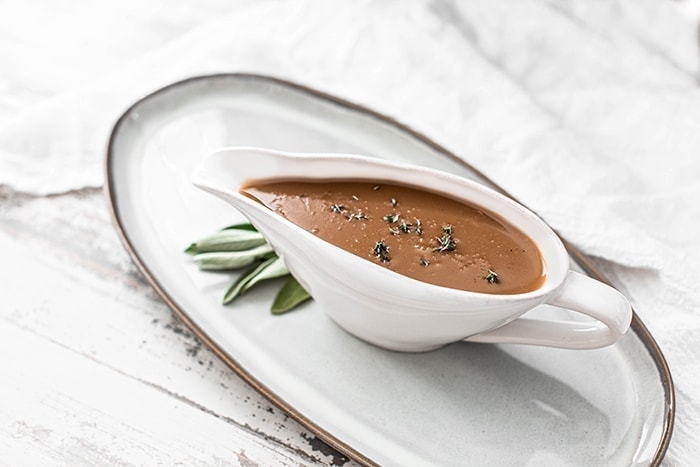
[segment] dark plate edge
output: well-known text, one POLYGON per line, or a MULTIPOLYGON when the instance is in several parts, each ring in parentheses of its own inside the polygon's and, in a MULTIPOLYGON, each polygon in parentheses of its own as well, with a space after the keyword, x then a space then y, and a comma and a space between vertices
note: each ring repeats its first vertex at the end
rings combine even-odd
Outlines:
MULTIPOLYGON (((191 77, 174 82, 145 95, 130 105, 116 121, 109 136, 104 164, 105 178, 103 189, 112 221, 122 243, 140 272, 158 295, 194 335, 232 370, 253 388, 329 445, 361 464, 374 466, 378 464, 348 445, 337 439, 300 413, 268 388, 259 382, 222 349, 190 319, 188 315, 167 293, 136 252, 122 225, 111 169, 115 139, 124 121, 136 107, 153 97, 190 82, 221 78, 235 78, 245 80, 261 81, 283 86, 367 115, 393 126, 473 171, 505 195, 515 199, 483 173, 421 133, 385 115, 363 106, 310 87, 287 80, 265 75, 246 73, 219 73, 191 77)), ((663 432, 650 466, 659 466, 668 448, 673 430, 675 415, 675 389, 669 366, 658 344, 634 310, 630 328, 636 333, 655 362, 665 395, 665 415, 663 432)), ((606 283, 610 283, 588 257, 563 239, 568 252, 577 260, 586 273, 606 283)))

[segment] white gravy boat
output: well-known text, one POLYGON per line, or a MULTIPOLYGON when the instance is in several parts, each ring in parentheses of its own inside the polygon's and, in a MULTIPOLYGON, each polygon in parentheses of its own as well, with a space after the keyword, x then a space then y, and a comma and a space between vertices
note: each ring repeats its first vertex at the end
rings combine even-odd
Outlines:
POLYGON ((223 148, 207 157, 195 171, 192 181, 199 187, 226 201, 243 213, 268 240, 292 273, 335 322, 355 336, 378 346, 399 351, 426 351, 457 341, 529 344, 574 349, 593 349, 613 344, 629 329, 632 312, 628 300, 613 288, 582 274, 570 270, 569 256, 557 235, 536 215, 508 198, 478 183, 440 171, 362 156, 330 154, 294 154, 256 148, 223 148), (527 293, 504 295, 470 292, 423 283, 391 271, 322 240, 259 203, 239 193, 240 188, 251 180, 260 181, 276 179, 363 180, 399 183, 421 187, 483 208, 499 215, 524 232, 537 244, 543 256, 546 278, 540 288, 527 293), (543 303, 575 311, 594 319, 548 320, 521 318, 522 314, 543 303))

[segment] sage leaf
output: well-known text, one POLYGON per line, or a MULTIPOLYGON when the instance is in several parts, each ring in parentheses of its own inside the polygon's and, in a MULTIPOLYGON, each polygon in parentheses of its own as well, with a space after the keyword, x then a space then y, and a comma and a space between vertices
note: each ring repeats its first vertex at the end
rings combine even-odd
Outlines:
POLYGON ((191 244, 185 251, 192 256, 201 269, 211 271, 222 271, 247 268, 229 288, 224 296, 223 303, 228 304, 254 286, 262 281, 285 276, 289 276, 287 280, 276 296, 270 311, 277 315, 285 313, 312 298, 309 294, 290 273, 283 261, 278 257, 272 248, 251 223, 241 223, 228 226, 211 235, 191 244))
POLYGON ((271 308, 272 314, 279 315, 290 311, 304 302, 312 298, 311 296, 291 274, 275 298, 271 308))
POLYGON ((281 277, 289 274, 289 271, 281 258, 273 256, 251 270, 242 275, 227 291, 222 302, 226 304, 230 303, 245 292, 258 283, 265 280, 281 277))
POLYGON ((265 239, 260 233, 252 231, 237 229, 222 230, 216 233, 191 244, 185 251, 190 254, 196 254, 210 252, 247 250, 266 243, 265 239))
POLYGON ((275 252, 269 244, 265 243, 249 250, 235 251, 207 252, 195 255, 194 258, 199 264, 200 269, 211 271, 219 271, 243 268, 250 265, 259 260, 268 258, 275 252))
POLYGON ((233 230, 231 229, 239 230, 243 230, 257 232, 257 230, 252 224, 248 223, 241 223, 237 224, 230 225, 222 229, 223 230, 233 230))
POLYGON ((252 287, 259 282, 284 276, 290 274, 289 270, 283 260, 278 257, 270 258, 270 259, 261 265, 260 270, 246 285, 243 290, 244 292, 252 287))
MULTIPOLYGON (((263 263, 259 264, 256 264, 249 268, 240 275, 237 280, 232 283, 227 290, 224 295, 222 302, 225 306, 230 303, 242 294, 243 287, 251 280, 263 263)), ((267 261, 273 260, 275 258, 269 258, 267 261)))

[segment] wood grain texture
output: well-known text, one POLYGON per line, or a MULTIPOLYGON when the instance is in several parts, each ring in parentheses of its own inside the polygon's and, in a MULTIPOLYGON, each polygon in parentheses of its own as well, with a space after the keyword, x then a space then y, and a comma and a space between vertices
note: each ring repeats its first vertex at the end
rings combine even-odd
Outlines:
POLYGON ((181 325, 140 276, 119 241, 109 219, 101 191, 88 188, 59 196, 36 198, 4 190, 0 195, 0 245, 4 265, 0 270, 0 285, 4 303, 0 310, 0 349, 3 354, 0 417, 0 459, 14 465, 149 465, 353 465, 345 457, 331 449, 244 383, 181 325))

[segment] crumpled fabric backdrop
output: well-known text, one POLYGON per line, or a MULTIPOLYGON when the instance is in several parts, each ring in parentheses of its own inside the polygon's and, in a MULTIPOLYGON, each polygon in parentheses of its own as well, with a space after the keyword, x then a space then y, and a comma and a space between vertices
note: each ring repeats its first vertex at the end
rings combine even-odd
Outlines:
POLYGON ((0 39, 0 184, 38 197, 103 184, 103 160, 108 134, 117 117, 135 100, 165 84, 194 75, 232 71, 268 74, 308 85, 378 110, 422 132, 472 164, 536 212, 572 243, 594 258, 596 263, 627 296, 666 354, 676 384, 677 414, 674 436, 666 458, 667 465, 690 465, 700 457, 700 112, 700 51, 698 38, 700 9, 696 1, 491 1, 335 2, 313 1, 195 1, 127 2, 1 2, 0 39))

